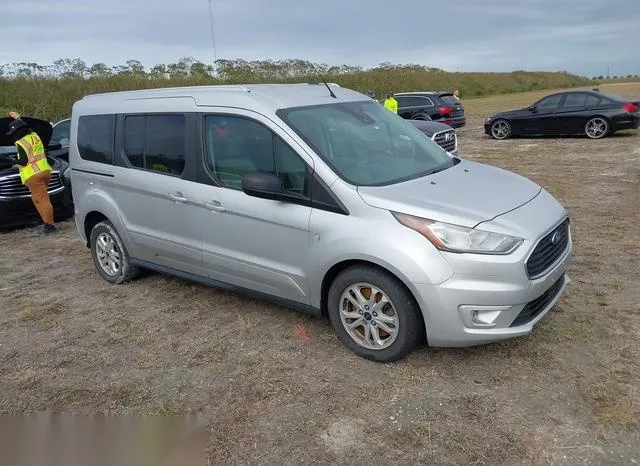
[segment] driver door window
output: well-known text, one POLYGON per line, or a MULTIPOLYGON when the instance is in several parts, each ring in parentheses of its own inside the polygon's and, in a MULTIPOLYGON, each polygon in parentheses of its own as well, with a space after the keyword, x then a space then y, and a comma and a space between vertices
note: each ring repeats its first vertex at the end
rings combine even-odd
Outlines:
POLYGON ((560 102, 562 98, 562 93, 557 95, 550 96, 543 99, 536 105, 536 109, 541 110, 552 110, 556 108, 560 102))
POLYGON ((264 125, 248 118, 222 115, 210 115, 205 117, 206 164, 211 173, 217 178, 224 187, 240 190, 243 177, 249 173, 262 172, 275 174, 282 180, 285 190, 298 195, 309 198, 309 176, 306 164, 288 144, 264 125))

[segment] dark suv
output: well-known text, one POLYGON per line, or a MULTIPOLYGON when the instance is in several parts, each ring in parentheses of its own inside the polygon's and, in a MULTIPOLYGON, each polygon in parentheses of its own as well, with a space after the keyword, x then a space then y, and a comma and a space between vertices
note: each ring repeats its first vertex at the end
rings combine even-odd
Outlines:
POLYGON ((466 123, 463 104, 450 92, 424 91, 426 92, 405 92, 393 94, 398 102, 398 114, 403 118, 410 120, 428 120, 427 115, 432 120, 444 123, 455 128, 463 127, 466 123))

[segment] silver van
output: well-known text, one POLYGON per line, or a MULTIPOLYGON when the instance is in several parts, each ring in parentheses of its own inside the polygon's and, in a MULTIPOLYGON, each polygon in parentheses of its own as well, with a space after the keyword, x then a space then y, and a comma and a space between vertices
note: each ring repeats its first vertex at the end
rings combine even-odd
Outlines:
POLYGON ((343 344, 362 357, 383 362, 401 359, 422 341, 441 348, 489 343, 530 333, 537 322, 553 307, 569 282, 564 270, 573 249, 567 211, 543 188, 517 174, 451 155, 409 123, 357 91, 318 84, 183 87, 90 95, 73 104, 69 152, 77 228, 92 255, 99 274, 112 284, 132 281, 142 267, 298 308, 329 320, 343 344))

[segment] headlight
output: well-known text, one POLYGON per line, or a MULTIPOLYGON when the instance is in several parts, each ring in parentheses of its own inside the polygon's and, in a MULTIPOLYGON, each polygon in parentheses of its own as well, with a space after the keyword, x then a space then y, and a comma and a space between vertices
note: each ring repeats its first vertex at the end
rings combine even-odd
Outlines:
POLYGON ((71 182, 71 168, 69 167, 65 169, 62 174, 66 181, 69 183, 71 182))
POLYGON ((519 247, 523 240, 516 237, 439 222, 403 214, 392 212, 393 216, 402 224, 425 236, 436 248, 445 251, 463 253, 490 254, 509 254, 519 247))
POLYGON ((489 123, 492 119, 492 117, 490 116, 486 118, 485 123, 489 123))

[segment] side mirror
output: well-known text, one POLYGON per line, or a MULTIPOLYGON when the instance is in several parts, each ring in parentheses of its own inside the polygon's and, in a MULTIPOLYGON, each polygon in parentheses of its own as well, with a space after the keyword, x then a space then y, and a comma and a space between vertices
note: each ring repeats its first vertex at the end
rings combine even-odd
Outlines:
POLYGON ((281 179, 275 175, 270 173, 254 172, 244 176, 241 184, 243 192, 249 196, 273 200, 284 200, 288 198, 287 194, 285 193, 283 183, 281 179))
POLYGON ((534 105, 532 105, 528 107, 528 110, 532 112, 536 110, 536 106, 534 105))

